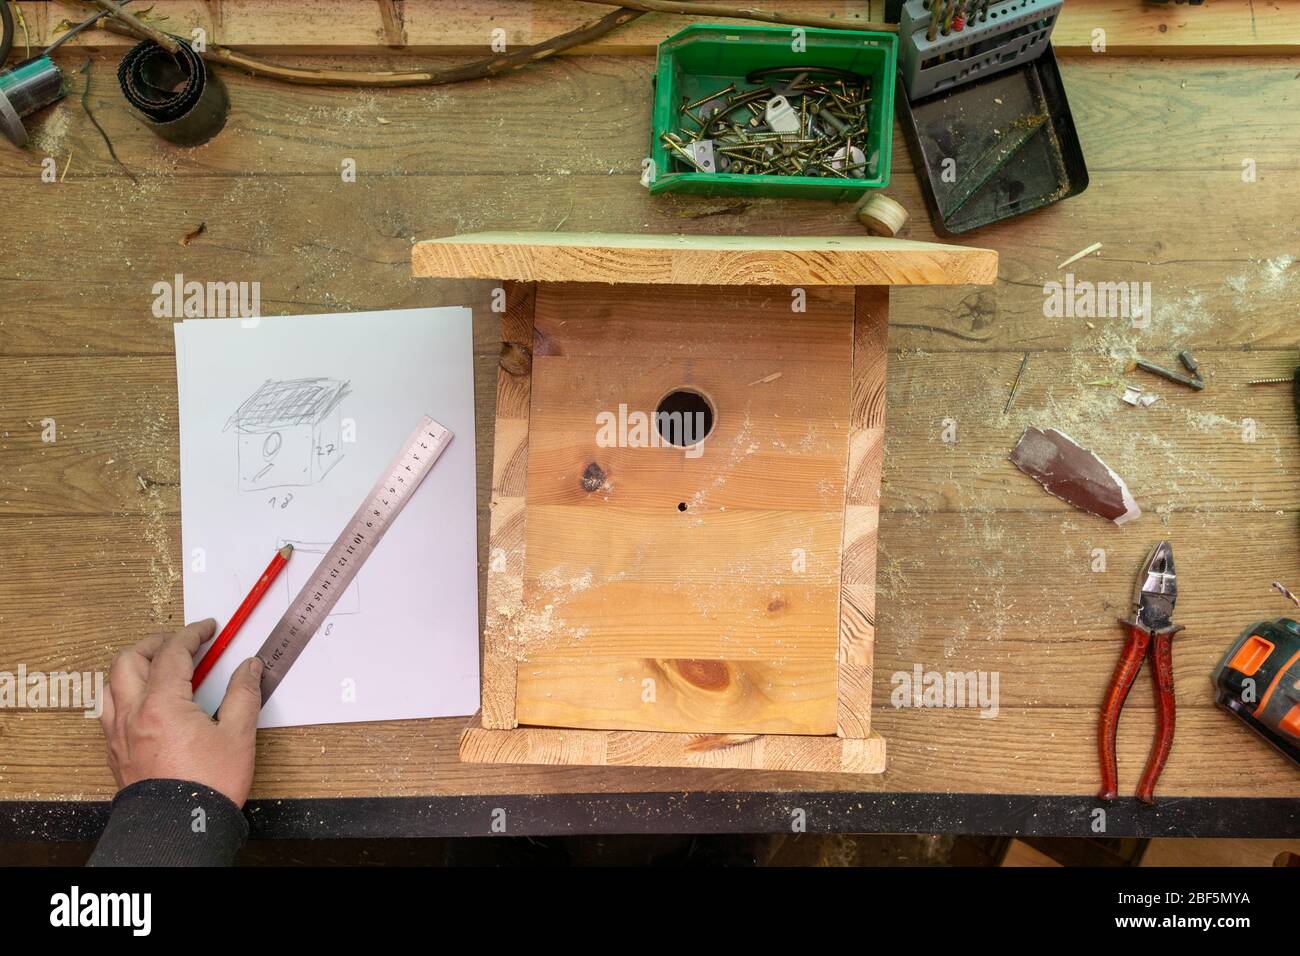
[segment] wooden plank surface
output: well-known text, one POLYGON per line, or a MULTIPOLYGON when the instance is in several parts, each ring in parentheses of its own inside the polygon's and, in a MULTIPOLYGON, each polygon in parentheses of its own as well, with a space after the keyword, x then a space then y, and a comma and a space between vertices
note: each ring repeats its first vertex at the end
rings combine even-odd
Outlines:
MULTIPOLYGON (((513 48, 565 32, 604 14, 610 7, 548 0, 409 0, 393 5, 356 0, 154 0, 150 21, 181 37, 200 27, 219 43, 257 55, 332 53, 488 54, 495 40, 513 48), (397 16, 385 12, 395 5, 397 16)), ((1133 0, 1069 0, 1062 10, 1052 40, 1058 55, 1149 55, 1176 56, 1293 54, 1300 50, 1300 25, 1284 0, 1215 0, 1202 6, 1140 3, 1133 0), (1104 30, 1105 49, 1098 50, 1098 30, 1104 30)), ((691 22, 722 23, 753 22, 648 14, 611 34, 568 52, 575 54, 652 55, 658 43, 691 22)), ((883 18, 884 0, 785 0, 758 7, 842 19, 846 26, 883 18)), ((55 37, 62 21, 83 19, 82 9, 67 0, 26 0, 22 4, 34 48, 55 37)), ((89 50, 128 46, 133 40, 96 30, 69 43, 89 50)))
POLYGON ((878 734, 855 739, 836 737, 653 732, 600 730, 576 730, 565 727, 522 727, 505 733, 486 730, 476 717, 462 732, 459 755, 466 762, 637 767, 711 769, 865 775, 879 774, 886 765, 886 742, 878 734))
POLYGON ((544 283, 538 289, 529 442, 523 622, 519 626, 516 715, 520 724, 714 734, 834 734, 836 707, 836 638, 854 312, 852 288, 813 287, 813 295, 762 286, 724 290, 695 286, 604 285, 544 283), (694 449, 649 444, 651 435, 635 433, 635 415, 652 422, 662 398, 681 388, 704 396, 712 412, 711 430, 694 449), (780 346, 780 355, 748 355, 750 342, 780 346), (612 434, 597 428, 603 416, 613 416, 612 434))
POLYGON ((486 597, 482 646, 481 718, 485 728, 507 729, 515 726, 516 673, 518 656, 517 637, 513 625, 522 616, 529 417, 531 403, 532 345, 536 286, 509 282, 503 288, 505 309, 501 317, 501 347, 498 361, 491 492, 486 597))
POLYGON ((1212 0, 1204 5, 1133 3, 1124 0, 1070 0, 1063 7, 1051 40, 1058 54, 1083 56, 1102 55, 1141 55, 1180 56, 1296 54, 1300 49, 1300 26, 1288 4, 1279 0, 1212 0))
MULTIPOLYGON (((1136 566, 1157 536, 1174 541, 1182 587, 1174 652, 1180 722, 1160 792, 1173 796, 1300 796, 1295 770, 1212 707, 1208 674, 1230 640, 1251 621, 1287 613, 1267 584, 1299 581, 1300 442, 1287 388, 1247 387, 1249 378, 1291 372, 1300 342, 1294 316, 1300 222, 1294 211, 1300 125, 1278 121, 1294 110, 1297 64, 1289 59, 1160 60, 1076 57, 1061 66, 1093 181, 1079 198, 969 237, 1002 254, 997 286, 895 289, 891 303, 889 407, 880 531, 873 729, 889 741, 890 767, 880 777, 689 769, 468 766, 455 759, 463 719, 263 731, 254 791, 259 797, 720 789, 1093 793, 1096 785, 1095 713, 1122 639, 1113 619, 1124 611, 1136 566), (1146 515, 1121 529, 1083 515, 1043 493, 1004 459, 1023 426, 1060 426, 1096 448, 1132 485, 1146 515), (1065 277, 1058 263, 1096 241, 1103 249, 1067 269, 1082 281, 1151 281, 1155 315, 1144 331, 1113 320, 1045 317, 1043 283, 1065 277), (927 671, 998 673, 998 716, 972 708, 894 708, 889 695, 918 663, 927 671), (1181 346, 1194 349, 1210 379, 1200 394, 1143 378, 1163 399, 1149 410, 1130 409, 1094 380, 1121 377, 1132 350, 1168 363, 1181 346), (1011 412, 1001 412, 1024 350, 1031 358, 1011 412), (943 442, 944 418, 957 420, 956 443, 943 442), (1258 178, 1243 181, 1243 159, 1255 160, 1258 178), (1244 419, 1255 421, 1254 442, 1242 440, 1244 419)), ((81 56, 66 57, 72 95, 33 121, 34 150, 0 149, 5 259, 0 265, 0 668, 103 668, 116 650, 181 615, 175 388, 170 319, 153 315, 153 283, 173 278, 261 281, 265 314, 470 304, 475 310, 481 564, 485 569, 500 330, 488 283, 411 278, 410 243, 429 235, 518 228, 743 234, 862 235, 846 205, 649 196, 637 183, 648 134, 649 60, 571 56, 513 79, 379 95, 286 89, 228 74, 233 110, 227 130, 201 150, 166 148, 126 112, 111 76, 115 58, 94 58, 88 104, 139 183, 124 175, 81 107, 81 56), (45 157, 69 168, 63 183, 40 182, 45 157), (340 182, 342 158, 358 160, 358 183, 340 182), (57 442, 41 442, 43 418, 57 419, 57 442), (177 240, 202 221, 207 232, 184 248, 177 240)), ((113 792, 97 724, 75 714, 0 711, 0 797, 101 799, 113 792)), ((1153 716, 1149 681, 1139 680, 1120 726, 1121 789, 1131 792, 1149 747, 1153 716)), ((913 211, 907 237, 933 241, 901 138, 896 139, 893 195, 913 211)))
POLYGON ((851 237, 723 236, 551 232, 547 233, 486 233, 431 239, 417 243, 412 252, 413 273, 418 277, 501 279, 554 282, 653 283, 696 285, 854 286, 859 285, 988 285, 996 279, 998 258, 992 250, 867 236, 851 237))
MULTIPOLYGON (((58 238, 70 261, 101 257, 126 269, 153 268, 148 282, 111 294, 107 274, 93 274, 69 295, 39 230, 7 230, 14 256, 5 291, 28 308, 6 315, 0 334, 5 354, 156 353, 170 349, 170 328, 150 315, 151 283, 184 270, 265 280, 263 308, 267 313, 471 301, 486 309, 488 296, 467 283, 429 283, 410 278, 410 240, 430 235, 442 221, 448 234, 524 223, 541 229, 599 230, 614 221, 649 231, 862 235, 846 207, 827 203, 652 197, 631 187, 649 136, 649 63, 616 58, 573 58, 541 67, 537 79, 363 95, 310 89, 292 91, 242 77, 230 77, 234 109, 224 137, 198 150, 162 149, 121 104, 108 60, 95 60, 89 104, 128 168, 146 181, 139 190, 114 162, 80 104, 80 62, 65 57, 75 95, 36 118, 31 151, 0 150, 0 165, 13 224, 39 218, 52 190, 90 221, 112 221, 112 232, 66 231, 58 238), (535 142, 538 116, 568 116, 584 98, 607 107, 587 110, 582 124, 564 124, 563 135, 535 142), (355 158, 362 178, 349 186, 337 176, 342 158, 355 158), (69 172, 61 184, 39 182, 44 159, 69 172), (184 248, 176 240, 204 219, 206 237, 184 248), (321 234, 338 222, 347 225, 347 244, 321 234), (140 253, 165 249, 169 258, 153 267, 140 253), (274 275, 294 275, 293 283, 268 281, 274 275), (486 135, 497 147, 478 148, 486 135)), ((999 289, 908 289, 906 316, 895 318, 892 340, 900 347, 933 350, 1104 349, 1105 325, 1044 321, 1040 288, 1066 257, 1104 237, 1104 249, 1071 268, 1080 279, 1139 278, 1152 282, 1156 313, 1142 340, 1154 349, 1245 341, 1255 349, 1294 343, 1285 302, 1286 275, 1276 280, 1268 261, 1294 252, 1295 221, 1281 214, 1293 192, 1289 178, 1300 165, 1300 125, 1274 122, 1294 96, 1296 68, 1289 61, 1215 61, 1197 68, 1121 61, 1069 61, 1063 70, 1093 179, 1087 196, 970 238, 995 240, 1004 253, 999 289), (1093 196, 1124 195, 1124 222, 1165 225, 1116 231, 1115 207, 1093 196), (1206 222, 1216 222, 1215 254, 1206 256, 1202 236, 1206 222), (1246 159, 1256 163, 1257 181, 1241 181, 1246 159), (1254 317, 1243 336, 1242 302, 1254 317)), ((908 237, 932 240, 919 190, 897 131, 893 195, 914 211, 908 237)), ((493 350, 499 336, 490 328, 479 338, 493 350)))
MULTIPOLYGON (((600 18, 614 8, 606 5, 555 0, 403 0, 394 18, 370 0, 156 0, 148 21, 176 35, 187 36, 200 27, 219 44, 257 55, 296 54, 360 54, 483 55, 542 41, 600 18)), ((568 52, 587 54, 652 55, 658 43, 692 23, 753 23, 720 18, 649 14, 611 34, 568 52)), ((64 20, 78 21, 87 15, 70 0, 24 0, 33 46, 58 35, 55 31, 64 20)), ((846 28, 871 20, 869 0, 788 0, 776 9, 844 20, 846 28)), ((132 39, 97 30, 68 44, 88 49, 107 49, 132 45, 132 39)), ((876 0, 878 17, 884 2, 876 0)))
POLYGON ((853 368, 849 420, 850 429, 840 586, 839 653, 837 732, 842 737, 865 737, 870 732, 876 611, 876 579, 881 483, 884 454, 889 291, 881 287, 860 287, 855 290, 852 359, 853 368))

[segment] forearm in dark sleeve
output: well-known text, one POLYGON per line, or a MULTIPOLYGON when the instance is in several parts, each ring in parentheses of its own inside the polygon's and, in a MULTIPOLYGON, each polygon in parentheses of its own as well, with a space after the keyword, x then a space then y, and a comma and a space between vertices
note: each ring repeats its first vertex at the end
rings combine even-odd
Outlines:
POLYGON ((248 823, 240 809, 227 797, 202 784, 172 779, 152 779, 138 782, 122 789, 113 800, 109 821, 89 861, 88 866, 224 866, 232 864, 236 853, 248 837, 248 823))

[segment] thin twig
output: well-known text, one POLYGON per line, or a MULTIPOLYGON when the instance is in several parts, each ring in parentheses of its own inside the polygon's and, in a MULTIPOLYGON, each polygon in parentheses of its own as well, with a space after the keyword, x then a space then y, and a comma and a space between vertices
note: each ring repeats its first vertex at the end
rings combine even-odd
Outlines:
POLYGON ((144 37, 151 40, 172 54, 179 52, 179 46, 175 39, 147 24, 112 0, 93 0, 94 3, 114 17, 129 25, 142 33, 144 37))
MULTIPOLYGON (((693 17, 718 16, 785 24, 840 29, 858 29, 897 32, 897 25, 844 21, 809 15, 794 15, 675 0, 595 0, 603 5, 619 7, 613 12, 570 31, 511 52, 440 70, 388 71, 363 71, 299 68, 280 65, 210 43, 201 54, 205 60, 245 71, 256 76, 302 85, 383 88, 430 86, 490 77, 515 71, 564 51, 590 42, 650 12, 661 12, 693 17)), ((100 25, 103 29, 134 36, 139 39, 153 39, 157 31, 131 17, 137 24, 115 14, 100 25)), ((107 9, 112 0, 81 0, 107 9)))
POLYGON ((81 71, 85 77, 85 84, 81 97, 81 104, 87 116, 99 132, 105 143, 112 158, 122 169, 127 176, 134 182, 138 182, 137 178, 118 156, 109 136, 91 111, 88 102, 91 80, 91 58, 88 57, 81 71))
MULTIPOLYGON (((110 14, 106 11, 102 10, 76 25, 65 19, 59 26, 67 25, 64 33, 46 47, 44 53, 48 56, 59 47, 85 30, 94 26, 104 17, 110 14)), ((53 32, 58 32, 57 26, 53 32)), ((124 0, 125 3, 131 0, 124 0)))
POLYGON ((24 34, 25 52, 25 58, 31 58, 31 52, 30 35, 25 17, 20 3, 15 0, 14 7, 17 14, 18 22, 22 29, 24 34))
POLYGON ((585 0, 604 5, 615 5, 650 12, 658 12, 695 17, 705 16, 753 20, 761 22, 832 29, 849 29, 882 32, 899 32, 898 24, 845 20, 808 14, 786 14, 775 11, 765 11, 753 8, 740 8, 714 3, 681 2, 680 0, 604 0, 585 0))
POLYGON ((1102 242, 1096 242, 1080 250, 1058 265, 1058 269, 1062 269, 1102 248, 1102 242))
MULTIPOLYGON (((619 8, 606 16, 548 40, 507 53, 440 70, 392 71, 355 71, 289 67, 271 63, 209 43, 201 55, 205 60, 245 71, 256 76, 302 85, 383 88, 430 86, 491 77, 518 70, 568 49, 591 41, 643 16, 645 11, 619 8)), ((125 23, 110 18, 99 25, 108 31, 148 39, 144 34, 125 23)))

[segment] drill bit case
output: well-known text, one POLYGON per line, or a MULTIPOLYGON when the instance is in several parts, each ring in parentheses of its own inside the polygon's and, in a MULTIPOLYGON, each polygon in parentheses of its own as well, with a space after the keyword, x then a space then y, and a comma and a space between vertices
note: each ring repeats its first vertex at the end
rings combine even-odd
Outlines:
POLYGON ((937 22, 931 16, 938 13, 940 0, 907 0, 901 8, 899 66, 902 84, 914 100, 1032 61, 1046 50, 1063 0, 972 0, 964 5, 957 23, 940 24, 931 40, 931 29, 937 22))

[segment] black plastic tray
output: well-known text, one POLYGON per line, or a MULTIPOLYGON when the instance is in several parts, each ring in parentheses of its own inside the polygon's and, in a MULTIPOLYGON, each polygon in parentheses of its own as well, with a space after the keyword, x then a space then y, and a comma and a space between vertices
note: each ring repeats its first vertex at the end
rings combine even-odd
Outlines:
POLYGON ((897 85, 897 112, 936 233, 952 237, 1044 207, 1082 192, 1088 185, 1087 169, 1053 50, 1049 47, 1042 56, 1024 66, 911 103, 901 83, 897 85), (976 166, 1016 122, 1024 122, 1043 114, 1048 119, 955 214, 950 211, 964 171, 976 166), (956 160, 947 166, 949 182, 944 179, 946 159, 956 160))

